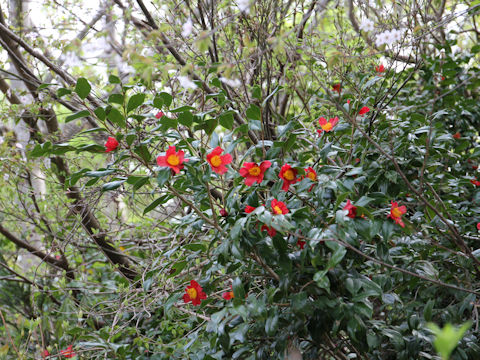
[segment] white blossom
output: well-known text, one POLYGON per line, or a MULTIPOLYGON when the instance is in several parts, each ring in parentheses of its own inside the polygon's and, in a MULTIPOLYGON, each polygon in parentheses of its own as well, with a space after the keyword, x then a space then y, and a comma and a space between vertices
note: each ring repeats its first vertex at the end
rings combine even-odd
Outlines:
POLYGON ((78 67, 82 66, 82 62, 79 58, 73 51, 70 51, 61 57, 63 57, 63 65, 70 68, 74 67, 78 67))
POLYGON ((3 144, 4 140, 4 137, 2 136, 0 136, 0 144, 3 144))
POLYGON ((193 28, 193 23, 191 19, 192 18, 188 18, 188 19, 182 26, 182 31, 181 35, 184 37, 187 37, 192 34, 193 28))
POLYGON ((366 32, 373 31, 374 29, 374 22, 368 19, 363 19, 359 27, 360 29, 361 30, 366 32))
POLYGON ((10 175, 7 173, 5 173, 3 177, 4 181, 8 182, 10 175))
POLYGON ((376 35, 375 45, 378 47, 382 45, 392 45, 397 42, 401 40, 404 31, 400 29, 394 29, 390 30, 387 30, 383 32, 376 35))
POLYGON ((198 86, 195 83, 186 76, 178 76, 178 80, 181 86, 186 89, 194 89, 198 86))
POLYGON ((249 14, 250 10, 250 1, 248 0, 237 0, 237 5, 240 11, 246 14, 249 14))
POLYGON ((224 77, 220 77, 219 80, 229 86, 234 87, 238 87, 242 85, 242 82, 238 79, 229 79, 224 77))

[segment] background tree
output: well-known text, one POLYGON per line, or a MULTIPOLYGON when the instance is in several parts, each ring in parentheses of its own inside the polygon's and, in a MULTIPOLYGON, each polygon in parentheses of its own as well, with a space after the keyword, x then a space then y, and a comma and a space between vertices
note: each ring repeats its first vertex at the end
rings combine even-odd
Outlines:
POLYGON ((2 336, 0 352, 6 359, 76 357, 90 359, 218 359, 222 358, 389 359, 434 358, 432 333, 425 323, 473 323, 450 358, 475 359, 478 354, 478 231, 480 220, 478 166, 478 19, 479 3, 439 1, 347 2, 321 1, 239 1, 153 2, 113 0, 93 4, 74 1, 32 3, 0 0, 0 113, 2 117, 0 215, 0 313, 2 336), (28 130, 23 144, 20 123, 28 130))

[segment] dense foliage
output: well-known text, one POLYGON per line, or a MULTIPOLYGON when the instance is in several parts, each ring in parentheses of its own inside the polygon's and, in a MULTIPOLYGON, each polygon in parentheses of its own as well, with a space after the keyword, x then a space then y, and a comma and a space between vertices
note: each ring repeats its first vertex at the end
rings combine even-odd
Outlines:
MULTIPOLYGON (((0 14, 0 47, 7 57, 0 59, 0 115, 4 121, 1 140, 0 241, 0 358, 169 359, 426 359, 477 359, 480 355, 478 327, 480 200, 480 119, 477 21, 480 4, 442 1, 426 2, 421 9, 415 1, 374 2, 288 1, 163 3, 139 1, 103 3, 98 21, 105 17, 104 32, 90 24, 102 46, 111 46, 116 55, 95 57, 97 64, 86 64, 85 34, 74 42, 59 41, 63 31, 33 41, 26 25, 0 14), (48 45, 69 55, 60 61, 51 60, 48 45), (23 143, 20 129, 11 120, 28 130, 23 143), (457 334, 451 324, 462 327, 457 334)), ((71 9, 64 24, 79 26, 74 4, 65 3, 63 9, 71 9)), ((47 2, 45 11, 54 13, 61 8, 47 2)))

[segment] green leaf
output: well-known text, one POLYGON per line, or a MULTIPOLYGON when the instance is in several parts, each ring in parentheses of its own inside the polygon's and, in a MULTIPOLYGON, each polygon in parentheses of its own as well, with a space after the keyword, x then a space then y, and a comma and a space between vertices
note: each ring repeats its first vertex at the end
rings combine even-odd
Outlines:
POLYGON ((333 253, 331 257, 328 262, 327 267, 328 269, 332 269, 341 262, 347 251, 343 246, 339 245, 339 246, 333 253))
POLYGON ((102 186, 102 191, 108 191, 116 189, 120 187, 127 179, 121 179, 123 180, 118 180, 107 183, 103 185, 102 186))
POLYGON ((156 208, 157 206, 165 201, 164 197, 163 196, 159 198, 158 198, 151 203, 144 209, 143 214, 144 215, 156 208))
POLYGON ((106 119, 106 113, 104 108, 103 107, 99 107, 94 110, 95 115, 99 118, 97 119, 99 119, 103 121, 106 119))
POLYGON ((245 292, 243 284, 240 278, 238 277, 236 277, 233 282, 232 287, 234 294, 234 298, 239 300, 243 302, 243 301, 245 298, 245 292))
POLYGON ((142 144, 142 145, 137 146, 134 148, 134 152, 140 156, 141 158, 147 162, 149 162, 151 159, 151 155, 149 151, 148 150, 147 146, 142 144))
POLYGON ((233 113, 231 112, 225 112, 219 116, 219 121, 220 125, 229 130, 231 130, 233 129, 234 121, 233 113))
POLYGON ((192 251, 199 251, 203 252, 206 251, 206 247, 204 244, 198 243, 190 243, 192 244, 187 244, 182 247, 192 251))
POLYGON ((162 129, 167 130, 171 128, 174 129, 176 129, 178 125, 178 123, 177 119, 170 118, 166 116, 164 116, 160 119, 159 123, 160 122, 162 129))
POLYGON ((104 170, 94 171, 89 171, 85 173, 85 176, 92 177, 99 177, 97 178, 103 177, 107 175, 109 175, 116 171, 114 170, 116 169, 108 169, 104 170))
POLYGON ((64 96, 65 95, 70 94, 73 92, 69 89, 65 88, 62 87, 57 89, 57 96, 60 97, 64 96))
POLYGON ((176 263, 172 266, 171 270, 175 270, 167 277, 172 277, 178 274, 187 266, 188 262, 184 260, 176 263))
POLYGON ((191 112, 189 111, 184 111, 186 112, 179 113, 178 116, 178 122, 183 125, 189 127, 192 125, 193 121, 193 116, 191 112))
POLYGON ((114 75, 110 75, 108 79, 109 83, 112 84, 120 84, 121 82, 120 78, 114 75))
POLYGON ((432 323, 427 324, 428 328, 434 333, 435 337, 433 344, 436 350, 439 354, 443 360, 448 360, 451 354, 460 341, 467 330, 471 327, 472 323, 471 321, 468 321, 459 328, 455 328, 452 324, 448 323, 441 330, 436 324, 432 323))
POLYGON ((39 157, 50 153, 50 148, 51 150, 52 146, 51 142, 47 142, 49 141, 46 142, 42 144, 37 144, 34 148, 30 153, 30 156, 35 157, 39 157))
POLYGON ((162 99, 163 100, 163 104, 168 108, 171 104, 173 99, 172 95, 169 94, 165 92, 161 92, 159 95, 162 99))
POLYGON ((84 117, 88 117, 90 114, 91 113, 87 110, 82 110, 74 114, 70 115, 65 118, 65 123, 67 123, 80 118, 84 117))
POLYGON ((125 128, 126 126, 125 118, 124 117, 120 112, 119 110, 113 107, 111 107, 107 114, 107 119, 109 120, 120 127, 125 128))
POLYGON ((127 105, 127 113, 128 113, 136 109, 144 103, 145 98, 145 94, 141 93, 137 93, 139 94, 135 94, 129 98, 127 105))
POLYGON ((183 106, 170 110, 170 112, 175 113, 183 112, 193 110, 191 111, 196 110, 194 107, 188 106, 184 105, 186 106, 183 106))
POLYGON ((170 179, 171 173, 171 169, 169 168, 163 168, 158 172, 157 179, 158 186, 161 187, 170 179))
POLYGON ((255 85, 252 90, 252 97, 256 99, 261 100, 262 94, 262 92, 260 86, 256 85, 255 85))
POLYGON ((78 79, 74 90, 81 99, 85 99, 89 94, 91 90, 91 87, 89 83, 85 78, 82 77, 78 79))
POLYGON ((124 96, 123 94, 115 93, 110 95, 109 95, 108 99, 108 103, 115 103, 121 105, 125 104, 124 103, 124 96))
POLYGON ((154 98, 153 102, 153 106, 156 108, 161 110, 163 106, 164 102, 163 98, 158 95, 154 98))
POLYGON ((250 104, 249 108, 246 111, 246 115, 248 119, 257 120, 261 120, 261 113, 260 109, 257 105, 253 104, 250 104))

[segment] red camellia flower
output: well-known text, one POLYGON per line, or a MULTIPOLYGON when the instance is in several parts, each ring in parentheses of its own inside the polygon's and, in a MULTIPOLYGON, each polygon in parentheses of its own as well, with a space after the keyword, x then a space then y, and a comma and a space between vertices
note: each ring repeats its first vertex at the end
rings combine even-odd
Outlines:
POLYGON ((407 210, 405 206, 398 206, 398 203, 396 202, 391 201, 391 208, 390 213, 387 218, 390 218, 395 221, 395 223, 400 225, 401 227, 405 227, 405 225, 402 220, 401 218, 403 214, 405 214, 407 210))
POLYGON ((69 345, 66 350, 61 350, 60 353, 66 358, 72 358, 77 355, 73 352, 72 348, 74 347, 71 345, 69 345))
POLYGON ((461 138, 461 134, 458 132, 454 134, 453 137, 455 139, 460 139, 461 138))
POLYGON ((51 355, 50 354, 48 351, 48 350, 45 349, 42 353, 42 358, 46 358, 51 355))
POLYGON ((262 224, 261 231, 267 231, 267 232, 270 237, 274 237, 276 234, 276 230, 272 227, 268 227, 268 226, 264 224, 263 226, 262 224))
POLYGON ((157 165, 164 167, 170 167, 172 171, 177 175, 184 166, 183 163, 189 161, 188 159, 184 159, 184 151, 180 150, 176 153, 176 146, 169 146, 165 156, 157 156, 157 165))
POLYGON ((370 110, 370 108, 366 106, 365 106, 361 108, 359 112, 360 117, 361 116, 369 112, 370 110))
POLYGON ((323 132, 321 131, 329 132, 335 127, 339 120, 339 117, 331 118, 328 122, 325 118, 321 117, 318 120, 319 123, 321 127, 321 129, 317 130, 318 134, 320 134, 323 132))
POLYGON ((279 176, 283 181, 282 190, 287 192, 291 184, 295 184, 300 179, 297 179, 297 171, 294 167, 293 169, 289 164, 284 164, 281 169, 279 176))
POLYGON ((228 216, 228 212, 224 209, 222 208, 219 212, 222 217, 226 217, 228 216))
POLYGON ((480 186, 480 181, 476 179, 473 179, 469 181, 471 182, 471 183, 476 186, 480 186))
POLYGON ((245 185, 252 186, 255 181, 259 184, 263 181, 264 174, 267 169, 271 166, 271 161, 264 161, 259 165, 252 162, 248 162, 244 163, 242 168, 239 171, 240 175, 245 178, 245 185))
POLYGON ((301 247, 299 248, 303 250, 306 243, 306 241, 303 241, 299 239, 297 241, 297 246, 301 247))
POLYGON ((477 224, 477 230, 479 230, 480 232, 480 222, 478 223, 477 224))
POLYGON ((105 144, 105 148, 106 148, 105 152, 109 152, 113 151, 118 147, 119 143, 116 139, 117 138, 112 137, 108 137, 107 141, 105 144))
POLYGON ((202 300, 206 299, 207 297, 202 288, 195 280, 191 280, 190 285, 185 290, 186 293, 183 295, 183 299, 186 304, 190 301, 191 301, 194 306, 200 305, 202 300))
POLYGON ((253 212, 256 208, 248 205, 246 206, 244 211, 247 213, 249 213, 253 212))
POLYGON ((375 66, 375 70, 378 74, 379 72, 379 75, 385 71, 384 65, 383 64, 379 64, 381 65, 375 66))
POLYGON ((275 199, 274 199, 271 201, 272 213, 275 215, 287 214, 289 211, 285 204, 285 203, 282 202, 275 199))
MULTIPOLYGON (((311 167, 309 167, 304 169, 305 171, 305 176, 311 180, 311 181, 316 182, 317 180, 317 174, 315 170, 311 167)), ((315 185, 316 184, 313 184, 308 191, 312 191, 312 190, 315 185)))
POLYGON ((357 210, 356 206, 353 205, 349 199, 347 199, 347 203, 346 204, 343 208, 343 210, 348 210, 348 212, 347 216, 351 218, 355 218, 356 216, 356 210, 357 210))
POLYGON ((336 83, 338 84, 334 84, 332 87, 332 90, 338 93, 339 95, 341 92, 341 85, 340 83, 336 83))
POLYGON ((232 157, 230 154, 220 155, 224 150, 220 147, 218 145, 213 151, 208 154, 207 155, 207 160, 211 167, 213 171, 217 173, 218 174, 223 174, 227 172, 227 169, 225 165, 230 164, 232 161, 232 157))
POLYGON ((165 115, 162 111, 160 111, 154 116, 158 119, 159 119, 165 115))
MULTIPOLYGON (((234 298, 234 294, 233 291, 227 291, 222 294, 222 297, 226 300, 230 300, 234 298)), ((229 287, 232 289, 232 286, 229 287)))

